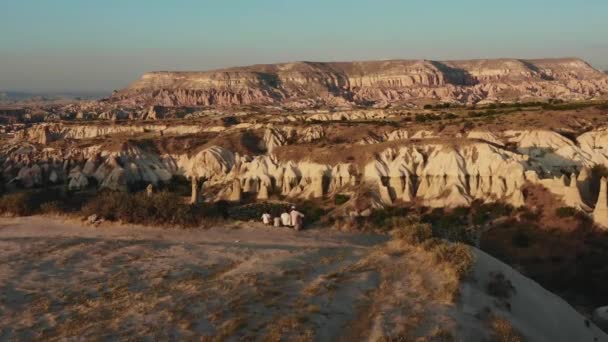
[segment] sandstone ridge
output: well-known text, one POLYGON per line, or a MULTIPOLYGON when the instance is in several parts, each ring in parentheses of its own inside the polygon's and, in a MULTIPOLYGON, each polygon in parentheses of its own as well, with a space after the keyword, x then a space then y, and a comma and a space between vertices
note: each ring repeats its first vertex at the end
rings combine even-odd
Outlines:
POLYGON ((529 60, 517 59, 502 59, 455 61, 398 60, 352 62, 299 62, 276 64, 257 65, 199 72, 174 72, 164 71, 147 73, 128 87, 115 93, 109 98, 110 102, 128 105, 198 106, 274 105, 294 107, 361 105, 384 106, 400 102, 431 101, 466 103, 478 103, 484 101, 515 101, 553 98, 583 100, 608 95, 608 77, 582 60, 574 58, 529 60))

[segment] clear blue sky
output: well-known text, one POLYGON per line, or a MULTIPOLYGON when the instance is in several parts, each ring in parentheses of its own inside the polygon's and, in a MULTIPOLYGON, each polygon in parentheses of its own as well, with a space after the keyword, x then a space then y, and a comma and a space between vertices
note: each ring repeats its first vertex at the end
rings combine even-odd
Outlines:
POLYGON ((200 70, 228 66, 301 60, 348 60, 402 58, 449 59, 511 57, 521 58, 575 56, 583 58, 600 68, 608 68, 608 0, 377 0, 373 1, 353 0, 213 0, 0 0, 0 90, 54 91, 78 90, 91 91, 109 91, 123 87, 148 70, 200 70))

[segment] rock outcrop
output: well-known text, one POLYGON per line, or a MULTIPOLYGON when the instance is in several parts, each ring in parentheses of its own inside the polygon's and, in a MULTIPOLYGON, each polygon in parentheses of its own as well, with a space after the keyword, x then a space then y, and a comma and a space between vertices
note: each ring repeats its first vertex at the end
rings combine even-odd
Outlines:
POLYGON ((607 179, 603 177, 600 181, 600 188, 597 201, 593 213, 593 218, 595 222, 605 227, 608 227, 608 190, 607 179))
MULTIPOLYGON (((369 197, 368 202, 374 207, 414 202, 433 207, 450 207, 467 206, 477 200, 484 202, 502 201, 517 206, 525 204, 523 189, 526 183, 540 184, 562 200, 562 204, 592 214, 597 224, 608 228, 608 194, 603 180, 601 189, 593 188, 591 166, 608 164, 608 132, 604 127, 588 131, 575 138, 568 138, 555 131, 544 130, 472 131, 446 140, 436 132, 422 130, 416 131, 400 128, 374 135, 375 139, 362 139, 360 159, 365 163, 351 162, 328 145, 323 153, 329 153, 337 160, 320 163, 305 155, 296 160, 275 155, 274 151, 280 147, 289 149, 291 144, 314 141, 324 137, 328 128, 315 124, 299 129, 291 125, 253 124, 239 124, 229 129, 231 134, 256 130, 262 150, 256 155, 248 155, 223 146, 209 144, 199 149, 168 153, 126 141, 107 149, 101 144, 79 148, 51 144, 38 138, 43 134, 50 139, 61 139, 80 131, 85 137, 130 132, 120 126, 104 126, 89 130, 88 126, 42 125, 32 126, 1 149, 3 179, 14 181, 26 188, 66 182, 69 189, 80 190, 90 186, 92 180, 101 187, 116 190, 126 190, 130 184, 150 184, 154 187, 178 175, 193 180, 205 180, 204 190, 196 183, 192 184, 192 202, 221 200, 240 201, 245 197, 266 200, 273 197, 310 199, 328 197, 341 192, 369 197)), ((163 125, 145 125, 148 134, 156 129, 165 131, 171 128, 163 125)))
POLYGON ((116 93, 110 98, 110 102, 132 105, 190 106, 226 106, 260 104, 280 104, 296 107, 309 107, 319 104, 336 105, 359 104, 384 106, 391 103, 421 99, 428 99, 446 102, 474 103, 484 101, 510 101, 532 98, 588 99, 608 93, 608 77, 580 59, 553 59, 535 60, 497 59, 489 60, 455 61, 403 60, 328 63, 306 62, 249 66, 202 72, 148 72, 127 88, 116 93))

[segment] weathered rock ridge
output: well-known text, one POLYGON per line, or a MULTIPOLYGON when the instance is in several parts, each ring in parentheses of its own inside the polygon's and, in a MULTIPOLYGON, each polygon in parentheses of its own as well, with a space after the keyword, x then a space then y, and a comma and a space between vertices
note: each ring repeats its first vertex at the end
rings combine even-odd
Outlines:
MULTIPOLYGON (((183 176, 192 180, 193 200, 220 200, 239 201, 244 194, 251 194, 262 201, 274 196, 311 199, 341 193, 351 193, 354 199, 364 197, 368 207, 379 207, 400 202, 415 202, 432 207, 447 207, 466 206, 477 200, 486 202, 503 201, 519 207, 525 200, 523 190, 526 183, 539 184, 563 200, 564 204, 591 213, 597 223, 608 227, 608 208, 606 179, 602 180, 600 189, 591 189, 590 169, 596 165, 608 165, 608 151, 602 147, 608 144, 608 129, 600 128, 581 134, 574 141, 550 130, 471 131, 464 135, 444 141, 433 132, 421 131, 411 132, 401 128, 374 139, 363 140, 361 146, 379 144, 389 140, 393 143, 374 152, 364 164, 339 160, 328 163, 317 162, 310 158, 299 159, 279 158, 272 151, 278 147, 321 139, 326 130, 318 124, 298 131, 288 126, 276 127, 259 125, 261 142, 266 150, 266 154, 246 155, 221 146, 209 145, 195 151, 163 152, 126 142, 110 149, 99 143, 85 147, 44 147, 56 135, 74 140, 129 132, 130 125, 112 129, 100 127, 92 129, 87 126, 59 126, 39 125, 25 131, 10 144, 2 147, 2 177, 6 182, 18 182, 26 188, 48 184, 66 183, 69 189, 78 190, 97 183, 102 189, 125 190, 131 184, 157 184, 170 181, 173 176, 183 176)), ((149 125, 144 128, 150 133, 166 130, 164 125, 149 125)), ((197 132, 198 126, 185 126, 174 134, 197 132)))
POLYGON ((515 101, 530 98, 590 99, 608 94, 608 76, 578 58, 530 60, 506 59, 460 61, 398 60, 355 62, 302 62, 249 66, 201 72, 148 72, 127 88, 113 94, 109 101, 127 105, 195 106, 225 106, 259 104, 277 104, 296 107, 304 107, 321 104, 328 105, 346 105, 350 104, 383 106, 391 103, 410 102, 423 99, 446 102, 475 103, 482 101, 515 101))

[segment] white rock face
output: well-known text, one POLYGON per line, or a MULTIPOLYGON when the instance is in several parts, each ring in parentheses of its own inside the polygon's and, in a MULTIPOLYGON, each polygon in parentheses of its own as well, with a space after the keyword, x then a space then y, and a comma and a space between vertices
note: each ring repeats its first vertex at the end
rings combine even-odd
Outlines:
MULTIPOLYGON (((469 326, 479 324, 479 319, 475 316, 485 308, 490 307, 495 314, 508 320, 518 332, 522 334, 525 341, 608 341, 608 336, 593 323, 586 324, 586 318, 561 298, 545 289, 538 284, 507 265, 480 250, 474 249, 476 260, 473 270, 473 277, 476 281, 465 282, 461 288, 460 305, 461 311, 454 316, 461 326, 469 326), (509 309, 499 307, 495 305, 496 299, 487 293, 486 285, 495 273, 501 273, 511 283, 515 290, 508 300, 510 304, 509 309)), ((463 341, 472 341, 483 340, 475 329, 470 329, 468 335, 460 336, 463 341)))
POLYGON ((423 145, 423 147, 403 148, 397 151, 388 150, 381 154, 379 159, 367 165, 364 174, 366 179, 388 180, 392 200, 412 200, 412 192, 427 205, 434 207, 446 207, 467 206, 475 199, 486 201, 502 200, 517 206, 523 205, 523 195, 520 190, 524 183, 524 157, 485 143, 473 142, 458 148, 439 145, 423 145))
POLYGON ((595 208, 593 212, 593 218, 595 222, 605 227, 608 227, 608 188, 607 179, 603 177, 600 182, 600 188, 597 202, 595 208))
POLYGON ((608 306, 604 306, 597 308, 593 313, 593 321, 596 325, 602 329, 607 330, 608 330, 608 306))
POLYGON ((26 140, 41 144, 45 144, 51 141, 63 139, 87 139, 115 135, 119 134, 124 135, 135 135, 142 134, 146 132, 154 132, 159 134, 176 135, 191 134, 203 132, 211 129, 193 125, 179 125, 169 126, 160 124, 138 125, 70 125, 48 124, 43 124, 34 126, 28 129, 20 131, 16 138, 19 140, 26 140))
POLYGON ((494 144, 500 146, 504 146, 504 145, 503 141, 494 134, 490 132, 486 131, 472 131, 468 133, 467 138, 470 139, 475 139, 483 141, 494 144))
MULTIPOLYGON (((106 151, 98 144, 84 149, 57 150, 50 147, 39 149, 40 142, 23 142, 43 130, 51 140, 57 136, 85 137, 112 134, 103 126, 95 131, 75 129, 81 126, 33 128, 0 151, 4 157, 2 173, 6 180, 18 180, 25 188, 52 182, 67 181, 70 188, 79 189, 86 187, 90 177, 95 178, 100 186, 115 189, 125 189, 128 184, 139 182, 155 185, 169 181, 175 174, 205 180, 204 199, 209 200, 226 199, 233 193, 252 193, 261 201, 276 195, 292 198, 319 198, 343 191, 352 193, 364 184, 374 203, 388 205, 415 200, 432 207, 448 207, 465 206, 477 199, 485 202, 502 201, 518 206, 525 204, 522 189, 526 182, 542 185, 563 200, 564 204, 589 212, 594 208, 596 223, 608 227, 608 214, 603 214, 604 202, 592 203, 599 189, 592 189, 589 169, 595 165, 608 165, 608 129, 600 128, 583 134, 573 141, 557 132, 544 130, 526 130, 499 132, 473 131, 453 144, 429 131, 411 131, 400 129, 378 136, 378 141, 370 140, 365 143, 374 144, 383 141, 394 141, 393 147, 381 151, 366 165, 338 162, 334 164, 321 164, 308 161, 279 160, 272 153, 273 149, 293 143, 303 143, 313 141, 326 135, 321 125, 311 125, 300 131, 288 126, 257 125, 245 125, 239 129, 260 129, 263 133, 262 141, 269 153, 255 156, 240 155, 221 146, 212 146, 196 152, 179 154, 159 154, 127 143, 117 151, 106 151), (240 191, 235 190, 234 179, 240 184, 240 191)), ((175 133, 190 132, 189 126, 173 128, 175 133)))
POLYGON ((80 190, 85 189, 88 185, 89 184, 87 176, 80 170, 80 167, 76 166, 75 168, 70 171, 69 178, 68 188, 71 190, 80 190))

